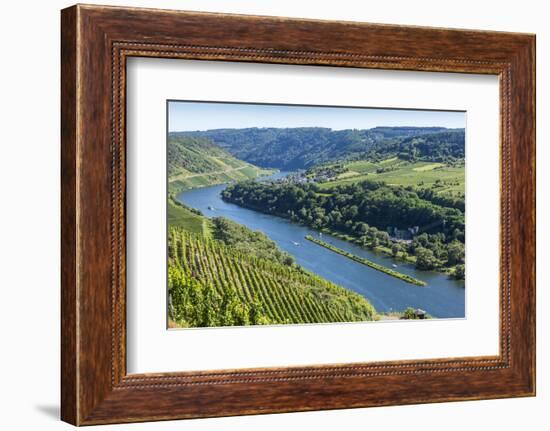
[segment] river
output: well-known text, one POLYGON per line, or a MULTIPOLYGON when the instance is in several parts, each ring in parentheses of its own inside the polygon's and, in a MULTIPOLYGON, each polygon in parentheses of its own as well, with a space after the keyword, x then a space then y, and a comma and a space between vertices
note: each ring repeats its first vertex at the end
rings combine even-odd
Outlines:
MULTIPOLYGON (((396 270, 410 275, 426 282, 427 286, 421 287, 403 281, 370 268, 308 241, 303 237, 310 235, 319 238, 318 231, 291 222, 286 219, 258 212, 225 202, 221 198, 221 192, 227 185, 223 184, 214 186, 190 190, 180 193, 176 198, 186 205, 202 211, 208 217, 224 216, 251 229, 260 231, 276 242, 279 247, 293 256, 298 264, 324 278, 360 294, 367 298, 379 312, 400 311, 408 307, 421 308, 435 317, 444 318, 465 318, 465 294, 464 281, 450 279, 446 274, 416 270, 413 265, 397 261, 390 257, 360 247, 327 234, 322 234, 322 240, 349 252, 391 268, 393 263, 397 265, 396 270)), ((282 172, 269 177, 274 179, 282 177, 287 173, 282 172)))

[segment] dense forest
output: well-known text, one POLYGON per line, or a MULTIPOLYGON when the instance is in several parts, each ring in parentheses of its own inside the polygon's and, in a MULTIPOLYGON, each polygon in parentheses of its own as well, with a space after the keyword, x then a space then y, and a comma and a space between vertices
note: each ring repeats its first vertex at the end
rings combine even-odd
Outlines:
POLYGON ((438 127, 379 127, 368 129, 333 130, 319 127, 306 127, 302 128, 267 128, 221 129, 202 131, 171 133, 172 137, 192 136, 196 139, 208 139, 236 157, 258 166, 288 170, 302 169, 337 160, 348 159, 382 158, 396 155, 411 160, 425 160, 449 162, 464 157, 464 129, 449 129, 438 127))
POLYGON ((390 248, 393 254, 405 257, 410 255, 415 257, 416 266, 420 269, 452 268, 459 278, 462 269, 455 266, 464 264, 464 234, 465 224, 464 213, 459 209, 438 204, 437 199, 427 193, 419 193, 411 187, 391 187, 381 182, 373 181, 365 181, 337 186, 328 192, 315 183, 300 184, 285 182, 255 182, 249 181, 231 185, 223 191, 222 196, 224 200, 259 211, 288 218, 316 229, 341 232, 351 236, 357 243, 374 248, 380 246, 390 248), (411 242, 400 241, 391 237, 398 232, 411 237, 411 242))
POLYGON ((395 155, 402 159, 411 161, 420 160, 425 160, 437 162, 454 162, 464 158, 465 154, 464 142, 465 140, 465 133, 464 129, 457 129, 455 130, 447 130, 426 134, 419 134, 402 139, 396 139, 389 141, 381 141, 376 143, 372 147, 366 154, 366 158, 373 160, 381 160, 395 155))
POLYGON ((261 324, 343 322, 374 320, 378 318, 373 306, 362 296, 327 281, 299 267, 283 254, 269 253, 278 247, 262 234, 246 232, 243 244, 239 244, 243 227, 226 220, 214 220, 214 240, 193 234, 182 228, 170 227, 168 240, 169 250, 168 284, 169 294, 169 316, 172 327, 238 326, 261 324))

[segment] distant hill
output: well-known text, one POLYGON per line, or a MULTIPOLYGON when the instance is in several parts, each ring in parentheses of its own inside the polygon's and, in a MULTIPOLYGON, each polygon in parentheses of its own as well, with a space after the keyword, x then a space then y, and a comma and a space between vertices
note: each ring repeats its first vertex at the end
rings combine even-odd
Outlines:
POLYGON ((421 134, 425 134, 441 132, 449 129, 442 127, 406 127, 400 126, 398 127, 376 127, 368 130, 373 133, 381 136, 385 138, 401 138, 406 137, 417 136, 421 134))
POLYGON ((169 187, 171 191, 176 191, 239 180, 252 179, 271 172, 257 167, 236 158, 205 137, 185 136, 179 136, 169 135, 168 142, 168 167, 169 187))
POLYGON ((463 159, 465 156, 465 133, 464 129, 445 129, 440 131, 426 134, 415 134, 405 138, 399 139, 395 139, 392 143, 381 142, 375 145, 371 150, 372 155, 379 155, 384 157, 396 155, 403 159, 419 159, 440 162, 444 162, 450 159, 463 159))
POLYGON ((184 137, 205 138, 213 142, 237 158, 259 166, 291 170, 305 168, 337 160, 346 159, 385 158, 389 155, 398 155, 405 158, 412 158, 436 161, 446 161, 450 158, 464 158, 464 129, 448 129, 441 127, 378 127, 370 129, 336 130, 319 127, 305 127, 303 128, 266 128, 220 129, 202 131, 170 133, 174 137, 184 137))

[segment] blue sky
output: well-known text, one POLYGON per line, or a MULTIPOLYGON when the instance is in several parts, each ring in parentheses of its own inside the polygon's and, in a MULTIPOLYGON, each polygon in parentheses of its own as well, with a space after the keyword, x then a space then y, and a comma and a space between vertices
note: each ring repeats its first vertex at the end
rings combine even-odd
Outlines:
POLYGON ((367 108, 315 107, 296 105, 270 105, 230 103, 192 102, 169 101, 168 106, 169 116, 168 123, 169 131, 191 131, 224 128, 270 127, 327 127, 335 130, 350 129, 367 129, 379 126, 439 126, 451 128, 466 128, 466 112, 413 110, 367 108))

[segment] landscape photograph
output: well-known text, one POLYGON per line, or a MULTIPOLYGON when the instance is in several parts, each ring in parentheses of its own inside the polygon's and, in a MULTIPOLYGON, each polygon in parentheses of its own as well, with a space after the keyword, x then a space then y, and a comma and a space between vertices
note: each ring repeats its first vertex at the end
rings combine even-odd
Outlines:
POLYGON ((167 102, 167 323, 169 329, 263 325, 375 322, 465 318, 465 152, 466 112, 450 111, 244 103, 180 101, 171 100, 167 102))

